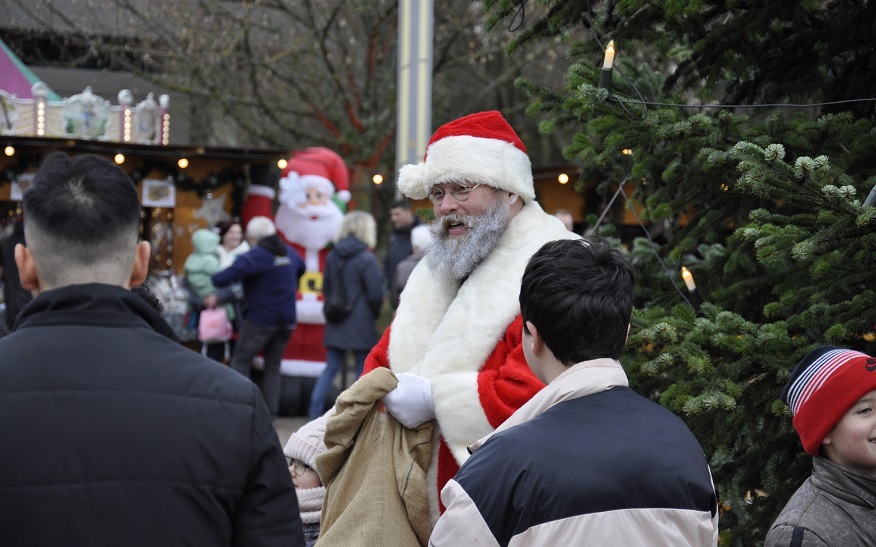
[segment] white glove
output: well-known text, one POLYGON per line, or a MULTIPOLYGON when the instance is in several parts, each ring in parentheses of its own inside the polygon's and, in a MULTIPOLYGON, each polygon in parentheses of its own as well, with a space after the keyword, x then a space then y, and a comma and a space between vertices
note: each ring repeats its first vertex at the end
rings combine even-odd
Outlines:
POLYGON ((398 386, 383 397, 384 404, 388 412, 407 428, 415 428, 435 417, 435 412, 432 397, 430 382, 428 378, 414 374, 402 373, 397 375, 398 386))

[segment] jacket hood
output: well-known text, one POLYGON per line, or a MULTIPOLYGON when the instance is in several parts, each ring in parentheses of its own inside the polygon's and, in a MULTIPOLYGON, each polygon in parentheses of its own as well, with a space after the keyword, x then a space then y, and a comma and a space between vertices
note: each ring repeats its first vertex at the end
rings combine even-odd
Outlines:
POLYGON ((200 253, 216 254, 220 241, 220 236, 207 229, 199 229, 194 232, 192 236, 192 242, 195 252, 200 253))
POLYGON ((367 245, 352 235, 349 235, 337 242, 333 250, 342 258, 348 258, 354 256, 367 249, 367 245))
POLYGON ((288 248, 286 244, 278 235, 274 234, 274 235, 267 236, 258 241, 257 246, 262 247, 268 250, 276 256, 288 256, 288 248))

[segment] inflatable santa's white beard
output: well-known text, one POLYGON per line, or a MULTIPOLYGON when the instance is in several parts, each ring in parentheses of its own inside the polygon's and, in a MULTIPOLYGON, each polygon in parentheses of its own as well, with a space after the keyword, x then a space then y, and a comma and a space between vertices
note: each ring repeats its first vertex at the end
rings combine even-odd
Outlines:
POLYGON ((333 201, 323 205, 316 205, 310 204, 294 207, 282 206, 276 211, 275 220, 277 228, 288 242, 297 244, 308 250, 319 250, 324 248, 332 241, 338 230, 344 215, 333 201))

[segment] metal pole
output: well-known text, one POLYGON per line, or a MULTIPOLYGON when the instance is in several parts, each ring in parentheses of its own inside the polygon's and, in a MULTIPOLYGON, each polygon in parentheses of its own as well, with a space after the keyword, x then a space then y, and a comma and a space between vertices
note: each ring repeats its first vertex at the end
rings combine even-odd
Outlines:
MULTIPOLYGON (((398 86, 396 172, 404 165, 421 162, 431 133, 431 103, 432 85, 434 9, 432 0, 399 0, 398 86)), ((397 199, 401 197, 397 187, 395 191, 397 199)))

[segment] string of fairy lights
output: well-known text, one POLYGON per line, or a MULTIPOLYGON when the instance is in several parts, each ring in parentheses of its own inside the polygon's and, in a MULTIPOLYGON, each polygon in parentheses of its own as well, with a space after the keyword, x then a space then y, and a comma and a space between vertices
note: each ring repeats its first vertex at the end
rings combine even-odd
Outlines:
MULTIPOLYGON (((797 108, 818 107, 867 102, 875 102, 876 98, 861 98, 833 101, 826 101, 811 103, 771 103, 749 104, 688 104, 651 101, 646 101, 633 82, 615 67, 616 46, 613 39, 603 48, 598 37, 593 37, 604 51, 603 63, 599 74, 598 87, 604 89, 609 93, 608 99, 615 101, 629 114, 633 114, 626 108, 626 104, 646 106, 691 108, 702 109, 718 109, 797 108), (624 78, 640 100, 630 100, 619 97, 613 93, 612 75, 615 69, 624 78)), ((673 287, 685 303, 695 311, 699 310, 702 300, 691 272, 683 265, 680 270, 681 276, 691 298, 687 298, 676 282, 676 278, 663 261, 647 227, 639 216, 633 202, 624 190, 625 183, 629 181, 629 175, 619 183, 616 191, 598 219, 593 229, 598 229, 606 214, 618 197, 623 195, 629 209, 635 217, 639 225, 645 234, 656 257, 673 287)), ((876 184, 862 205, 873 206, 876 202, 876 184)), ((632 155, 632 149, 626 148, 622 150, 625 155, 632 155)))

